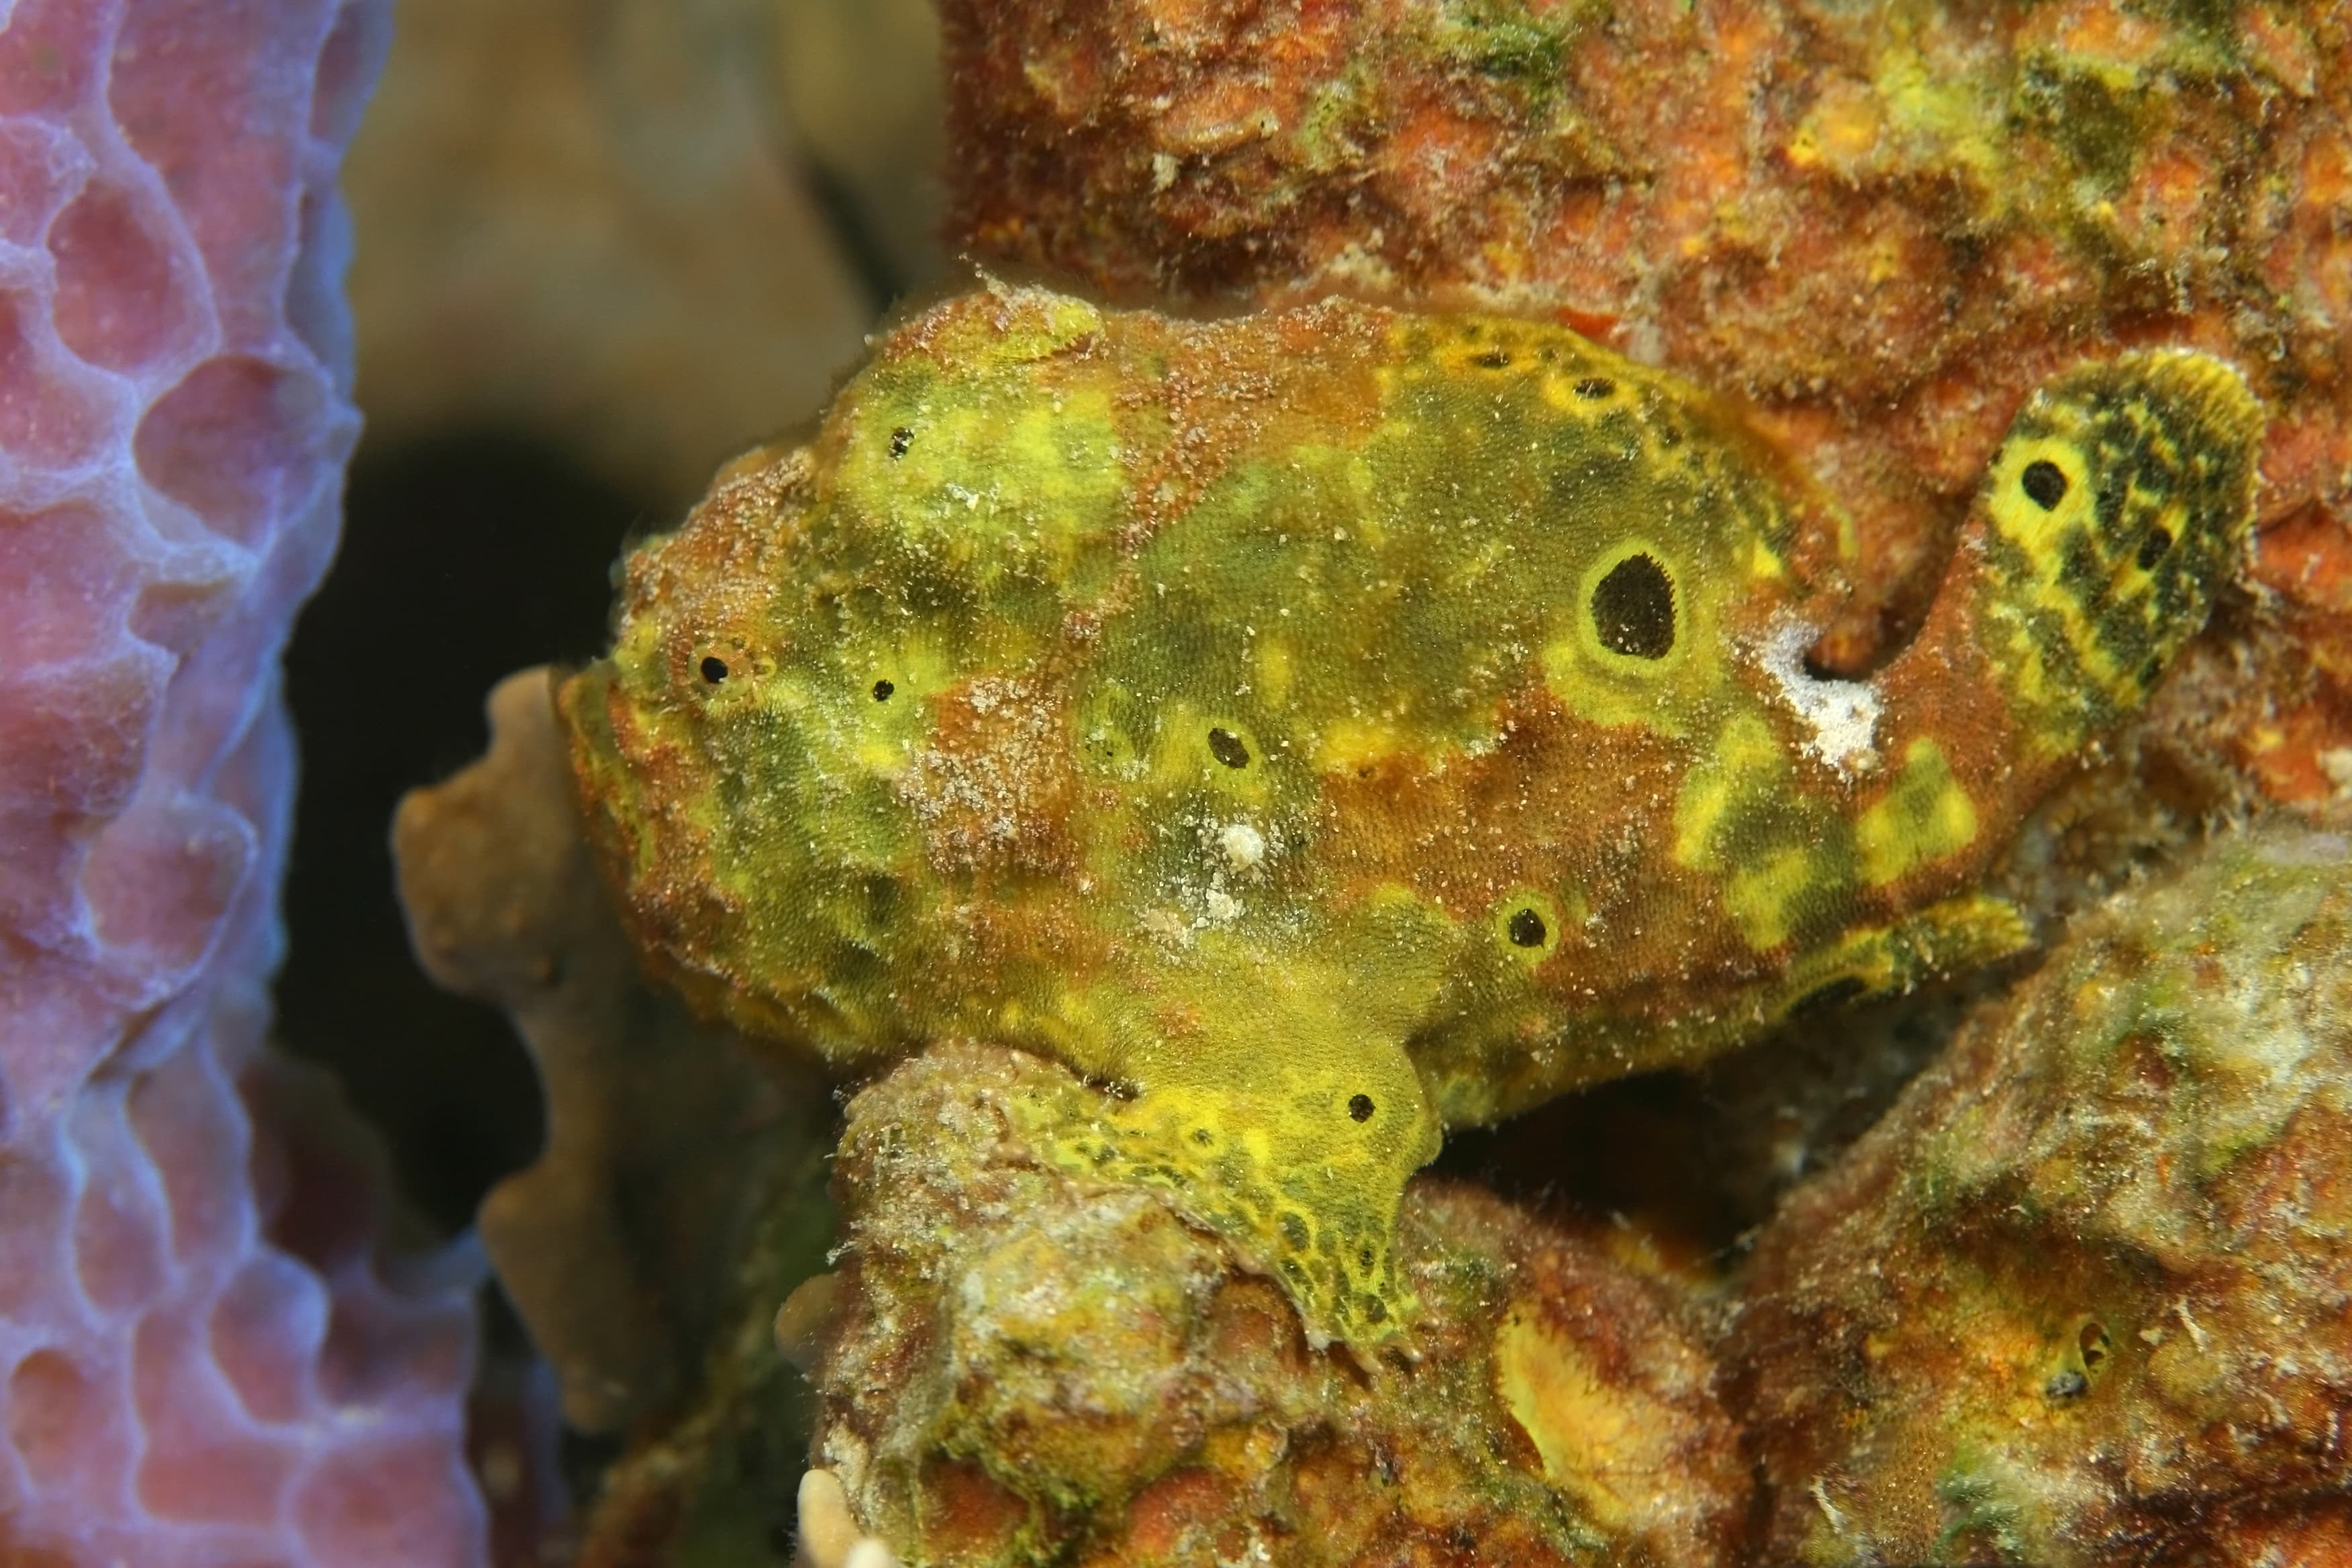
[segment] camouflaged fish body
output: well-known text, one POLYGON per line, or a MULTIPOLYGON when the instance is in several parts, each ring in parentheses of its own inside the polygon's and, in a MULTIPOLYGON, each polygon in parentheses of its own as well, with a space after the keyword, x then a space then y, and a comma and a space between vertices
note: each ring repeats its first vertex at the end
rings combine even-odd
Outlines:
POLYGON ((2021 945, 2016 913, 1969 889, 2021 812, 2101 732, 2138 704, 2203 616, 2248 528, 2261 412, 2232 370, 2194 353, 2141 353, 2075 371, 2034 395, 1995 459, 1923 633, 1868 684, 1815 679, 1803 656, 1834 605, 1834 512, 1698 394, 1552 326, 1336 303, 1206 324, 1106 310, 1039 290, 991 289, 937 307, 887 339, 803 447, 744 458, 682 529, 632 555, 614 653, 562 691, 592 828, 646 951, 706 1008, 855 1069, 956 1035, 1027 1046, 1122 1089, 1105 1117, 1051 1131, 1072 1167, 1160 1185, 1277 1269, 1317 1336, 1377 1339, 1407 1308, 1388 1258, 1397 1196, 1448 1126, 1493 1120, 1576 1085, 1712 1054, 1824 997, 1888 990, 2021 945))

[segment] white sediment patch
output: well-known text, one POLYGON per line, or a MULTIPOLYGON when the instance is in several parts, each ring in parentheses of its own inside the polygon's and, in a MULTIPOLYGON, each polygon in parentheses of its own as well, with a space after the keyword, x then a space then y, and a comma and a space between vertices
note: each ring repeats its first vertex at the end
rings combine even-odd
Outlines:
POLYGON ((1773 679, 1786 702, 1811 731, 1805 748, 1818 759, 1847 774, 1866 772, 1877 763, 1876 728, 1882 712, 1878 690, 1870 682, 1818 678, 1804 668, 1804 654, 1819 635, 1819 630, 1794 617, 1783 619, 1757 650, 1758 665, 1773 679))
POLYGON ((1248 869, 1260 864, 1265 858, 1266 847, 1264 836, 1256 827, 1246 822, 1236 821, 1224 826, 1218 835, 1218 844, 1229 866, 1237 870, 1248 869))

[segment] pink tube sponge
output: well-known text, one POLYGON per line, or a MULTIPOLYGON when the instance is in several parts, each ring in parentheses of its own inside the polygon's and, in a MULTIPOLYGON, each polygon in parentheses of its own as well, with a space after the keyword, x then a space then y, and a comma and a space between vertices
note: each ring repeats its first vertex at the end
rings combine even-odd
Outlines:
POLYGON ((331 182, 386 41, 386 0, 0 0, 0 1561, 58 1564, 464 1564, 482 1560, 482 1515, 461 1454, 472 1329, 463 1268, 393 1284, 379 1263, 383 1176, 331 1095, 265 1050, 268 976, 280 948, 273 910, 291 804, 292 758, 277 666, 293 616, 334 549, 341 468, 354 437, 349 319, 339 292, 348 232, 331 182))

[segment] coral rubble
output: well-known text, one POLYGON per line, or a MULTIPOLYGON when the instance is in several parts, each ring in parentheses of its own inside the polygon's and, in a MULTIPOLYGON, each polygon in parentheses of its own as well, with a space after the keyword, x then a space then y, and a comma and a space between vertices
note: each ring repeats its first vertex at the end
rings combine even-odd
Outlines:
POLYGON ((845 1263, 812 1318, 822 1410, 817 1456, 840 1479, 856 1517, 912 1562, 1118 1564, 1581 1563, 1726 1563, 1746 1521, 1748 1479, 1677 1285, 1627 1237, 1619 1245, 1550 1230, 1468 1188, 1424 1181, 1411 1191, 1402 1220, 1403 1270, 1426 1308, 1410 1336, 1369 1354, 1310 1349, 1284 1295, 1223 1242, 1185 1224, 1160 1194, 1061 1172, 1027 1131, 1040 1105, 1100 1106, 1099 1094, 1043 1059, 991 1047, 948 1046, 899 1068, 853 1101, 835 1184, 847 1222, 845 1263))
POLYGON ((2343 1311, 2352 1275, 2352 846, 2341 837, 2275 830, 2221 840, 2172 879, 2131 891, 2084 920, 2000 1012, 1973 1024, 1839 1165, 1792 1199, 1761 1238, 1727 1357, 1771 1492, 1768 1558, 1818 1563, 2001 1561, 2049 1565, 2277 1561, 2263 1552, 2342 1539, 2340 1432, 2352 1401, 2352 1347, 2343 1311))
POLYGON ((460 1448, 473 1332, 467 1255, 404 1275, 383 1264, 382 1173, 330 1093, 265 1050, 266 980, 279 946, 273 915, 293 776, 275 664, 295 610, 333 550, 341 467, 353 436, 349 322, 338 292, 348 241, 332 180, 384 46, 390 6, 366 0, 226 6, 207 0, 22 0, 0 12, 0 1561, 43 1564, 268 1563, 380 1568, 479 1563, 483 1513, 460 1448))

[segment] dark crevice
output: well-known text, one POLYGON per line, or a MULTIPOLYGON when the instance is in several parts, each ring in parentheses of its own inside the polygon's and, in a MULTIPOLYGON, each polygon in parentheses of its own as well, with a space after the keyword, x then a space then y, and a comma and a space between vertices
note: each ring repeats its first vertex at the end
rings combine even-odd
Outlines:
POLYGON ((326 583, 300 617, 286 660, 287 688, 300 745, 301 783, 285 900, 289 948, 278 984, 280 1037, 293 1051, 337 1071, 356 1106, 387 1137, 404 1192, 442 1228, 466 1226, 488 1186, 535 1157, 542 1120, 536 1077, 504 1017, 490 1008, 439 991, 415 963, 394 893, 388 829, 399 796, 473 762, 488 742, 482 701, 497 679, 532 663, 593 658, 605 640, 612 563, 637 508, 548 450, 519 439, 471 435, 387 450, 363 446, 351 470, 343 546, 326 583))

